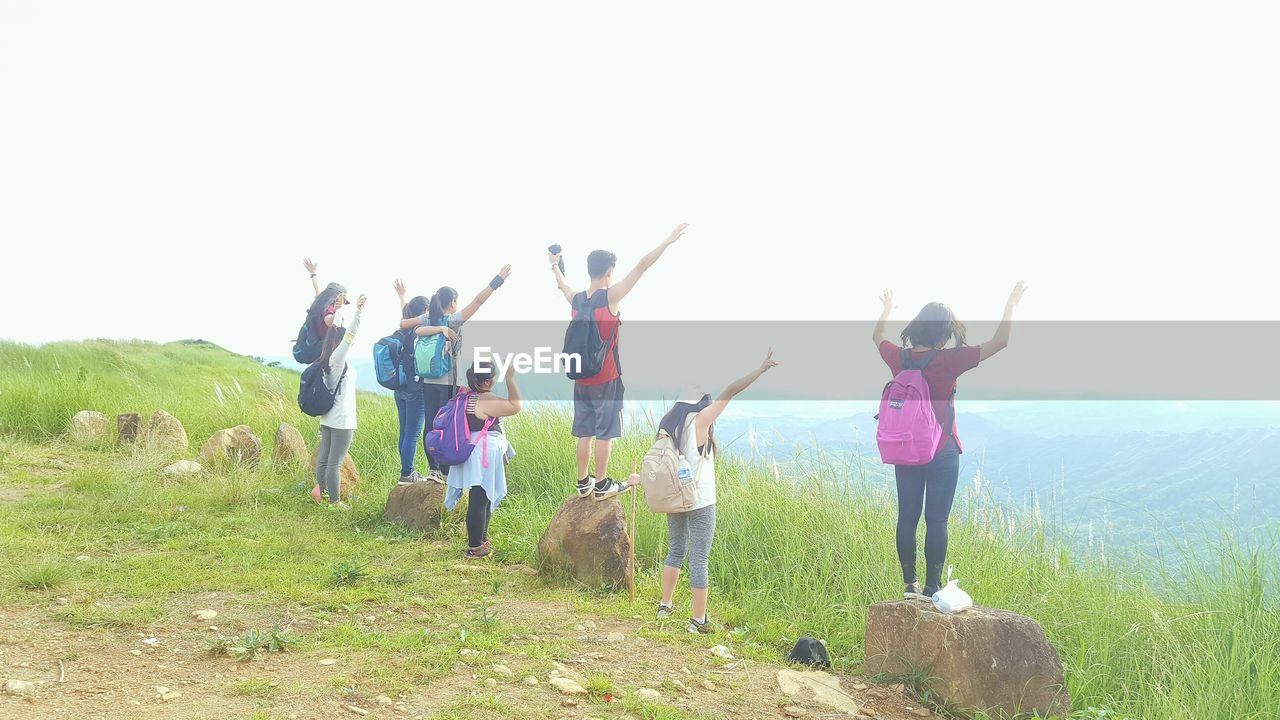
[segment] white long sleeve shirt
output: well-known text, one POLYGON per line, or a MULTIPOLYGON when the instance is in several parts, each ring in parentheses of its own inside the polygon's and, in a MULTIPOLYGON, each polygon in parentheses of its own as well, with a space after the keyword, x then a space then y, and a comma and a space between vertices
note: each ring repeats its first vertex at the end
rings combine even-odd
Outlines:
POLYGON ((321 425, 337 429, 355 430, 357 426, 356 405, 356 369, 347 363, 347 356, 353 344, 360 324, 362 310, 358 307, 350 324, 345 327, 345 335, 339 346, 331 355, 329 363, 329 372, 324 375, 326 386, 331 390, 340 385, 332 409, 320 418, 321 425))

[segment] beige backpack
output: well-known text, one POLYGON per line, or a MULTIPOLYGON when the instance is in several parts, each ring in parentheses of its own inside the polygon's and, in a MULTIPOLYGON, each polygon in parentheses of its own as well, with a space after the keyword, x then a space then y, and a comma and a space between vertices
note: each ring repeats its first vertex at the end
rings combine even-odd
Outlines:
POLYGON ((690 511, 696 502, 701 461, 692 469, 691 478, 682 481, 679 476, 679 469, 682 456, 671 437, 664 431, 659 431, 657 439, 642 460, 639 474, 647 505, 651 511, 661 513, 678 513, 690 511))

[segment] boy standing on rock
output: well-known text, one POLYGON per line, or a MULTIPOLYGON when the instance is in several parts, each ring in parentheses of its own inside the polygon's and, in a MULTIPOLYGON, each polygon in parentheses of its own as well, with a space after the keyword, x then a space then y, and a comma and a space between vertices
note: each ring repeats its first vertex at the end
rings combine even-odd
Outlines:
POLYGON ((627 490, 628 486, 607 476, 612 440, 621 436, 624 393, 619 360, 620 338, 620 303, 649 268, 653 266, 666 250, 682 236, 687 226, 682 223, 656 248, 650 252, 616 285, 611 279, 618 259, 614 253, 603 250, 592 251, 587 260, 590 284, 585 292, 577 292, 568 283, 559 266, 560 253, 549 253, 550 265, 559 289, 570 304, 575 317, 584 312, 592 313, 600 338, 607 346, 600 370, 591 376, 575 380, 572 433, 577 439, 577 456, 576 491, 579 497, 594 496, 596 500, 607 499, 627 490), (594 439, 595 475, 587 473, 594 439))

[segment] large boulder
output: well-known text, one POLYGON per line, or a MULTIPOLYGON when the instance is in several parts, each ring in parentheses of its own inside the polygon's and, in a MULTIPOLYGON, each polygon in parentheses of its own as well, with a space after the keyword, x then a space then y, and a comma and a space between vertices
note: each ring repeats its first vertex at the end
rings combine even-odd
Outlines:
MULTIPOLYGON (((339 491, 342 498, 347 498, 351 496, 360 481, 361 477, 355 464, 349 453, 344 458, 340 468, 340 487, 339 491)), ((317 463, 316 451, 312 451, 309 463, 310 468, 314 471, 317 463)))
POLYGON ((106 438, 108 428, 106 416, 101 412, 89 410, 82 410, 74 415, 71 420, 69 431, 71 439, 75 444, 87 445, 99 442, 106 438))
POLYGON ((955 615, 943 615, 928 602, 904 600, 870 605, 865 637, 863 672, 871 677, 879 673, 904 674, 923 669, 929 676, 928 689, 934 697, 972 711, 980 711, 999 719, 1034 713, 1067 716, 1071 711, 1061 660, 1036 620, 1005 611, 976 606, 955 615))
POLYGON ((125 413, 117 415, 117 441, 120 443, 132 443, 136 440, 141 428, 141 416, 137 413, 125 413))
POLYGON ((277 431, 273 448, 272 463, 277 466, 294 464, 301 465, 306 462, 308 455, 307 447, 301 433, 294 427, 286 423, 281 423, 277 431))
POLYGON ((220 430, 213 434, 200 451, 199 460, 206 465, 227 464, 236 464, 248 466, 256 466, 260 463, 262 443, 250 427, 242 425, 231 428, 220 430))
POLYGON ((384 514, 384 519, 391 522, 397 522, 417 531, 429 531, 437 529, 442 521, 445 486, 434 482, 424 481, 406 485, 396 485, 389 494, 384 514))
POLYGON ((537 546, 538 567, 543 573, 552 574, 562 573, 590 587, 626 587, 630 579, 629 559, 632 548, 632 541, 626 530, 625 514, 616 497, 598 502, 593 499, 573 496, 566 500, 555 513, 537 546))
POLYGON ((182 424, 177 418, 163 410, 157 410, 138 434, 138 443, 151 449, 167 452, 186 452, 189 443, 187 434, 182 424))

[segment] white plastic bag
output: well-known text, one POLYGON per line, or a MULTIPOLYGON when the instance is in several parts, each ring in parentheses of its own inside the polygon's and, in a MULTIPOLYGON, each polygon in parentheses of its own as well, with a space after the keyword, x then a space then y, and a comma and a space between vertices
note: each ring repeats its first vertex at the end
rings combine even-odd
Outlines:
POLYGON ((932 602, 939 611, 944 614, 952 614, 961 612, 973 606, 973 601, 970 595, 960 588, 957 580, 950 579, 952 567, 948 566, 948 583, 932 596, 932 602))

